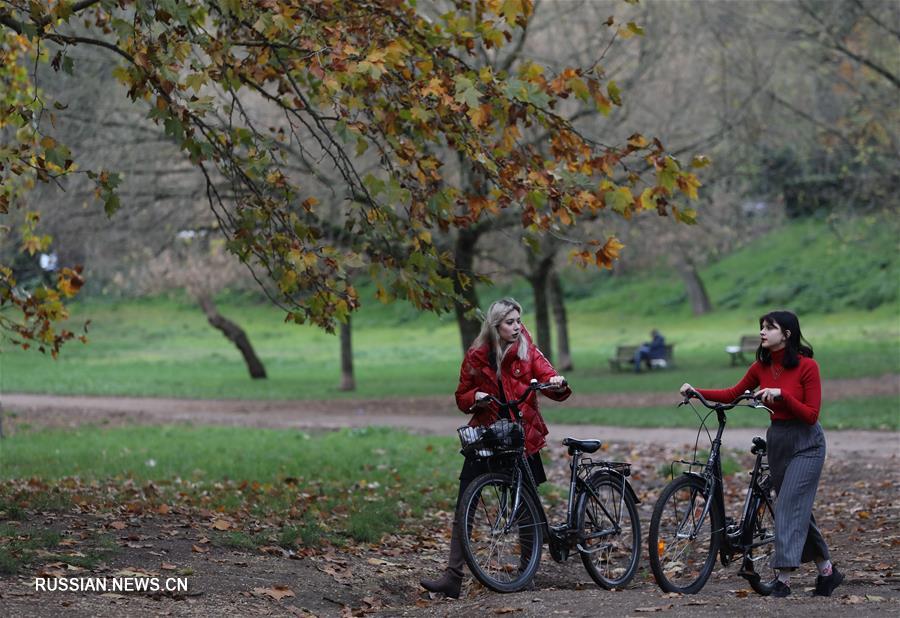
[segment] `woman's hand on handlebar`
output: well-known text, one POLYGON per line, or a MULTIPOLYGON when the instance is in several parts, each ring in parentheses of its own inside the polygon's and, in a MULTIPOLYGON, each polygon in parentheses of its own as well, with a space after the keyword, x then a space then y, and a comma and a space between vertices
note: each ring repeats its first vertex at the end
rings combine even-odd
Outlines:
POLYGON ((782 393, 780 388, 763 388, 754 393, 755 398, 767 404, 769 404, 781 398, 782 393))
POLYGON ((475 406, 483 406, 487 405, 490 401, 491 396, 489 394, 482 391, 476 391, 475 396, 475 406))
POLYGON ((567 386, 567 382, 564 376, 557 375, 550 378, 548 382, 550 384, 554 387, 555 390, 564 390, 567 386))
POLYGON ((691 394, 695 392, 695 389, 688 383, 684 383, 681 387, 679 391, 682 396, 686 398, 691 394))

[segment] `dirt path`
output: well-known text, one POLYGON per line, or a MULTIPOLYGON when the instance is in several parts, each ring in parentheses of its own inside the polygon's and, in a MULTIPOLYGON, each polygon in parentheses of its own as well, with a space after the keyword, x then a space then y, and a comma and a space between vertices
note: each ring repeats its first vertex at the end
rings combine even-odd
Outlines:
MULTIPOLYGON (((452 396, 380 399, 354 399, 274 401, 200 400, 161 398, 95 397, 61 396, 6 393, 0 396, 0 403, 6 411, 27 413, 30 423, 53 426, 73 426, 88 422, 149 424, 183 422, 237 426, 310 429, 379 425, 396 427, 423 434, 452 435, 465 419, 457 410, 452 396)), ((659 444, 684 444, 695 440, 697 430, 685 428, 625 428, 596 425, 555 425, 551 426, 551 440, 567 436, 598 437, 604 440, 659 444)), ((829 452, 848 453, 868 451, 889 455, 900 452, 900 433, 876 431, 832 431, 828 432, 829 452)), ((609 408, 664 406, 674 404, 671 393, 630 393, 576 394, 564 404, 568 407, 609 408)), ((825 383, 823 396, 826 401, 864 395, 900 395, 900 375, 887 375, 882 377, 847 380, 831 380, 825 383)), ((729 428, 725 438, 726 445, 742 449, 760 429, 729 428)), ((547 399, 541 404, 551 408, 555 403, 547 399)))
MULTIPOLYGON (((97 548, 91 530, 101 530, 119 549, 87 571, 51 564, 14 576, 0 577, 0 615, 54 617, 61 613, 74 616, 214 616, 225 615, 306 616, 431 616, 511 615, 544 618, 548 616, 640 616, 649 614, 680 617, 736 615, 790 616, 900 616, 900 432, 828 431, 829 454, 815 512, 847 580, 830 600, 808 596, 816 574, 807 565, 794 577, 794 596, 784 600, 759 598, 736 574, 737 566, 719 567, 700 594, 692 596, 665 595, 655 586, 645 554, 638 576, 625 591, 604 591, 591 582, 577 557, 559 565, 545 554, 533 590, 509 595, 493 594, 468 578, 463 597, 457 601, 429 597, 417 584, 419 577, 442 569, 446 555, 450 514, 439 510, 408 524, 403 536, 387 536, 375 544, 290 552, 274 547, 240 550, 218 543, 210 513, 187 511, 133 513, 126 506, 102 517, 79 507, 59 514, 30 509, 22 526, 41 526, 56 531, 62 540, 57 551, 89 556, 97 548), (188 594, 135 593, 114 594, 35 591, 35 576, 108 577, 135 572, 164 577, 188 573, 188 594)), ((451 435, 462 419, 450 397, 379 400, 298 401, 210 401, 137 398, 65 397, 5 394, 0 399, 6 417, 4 427, 15 431, 17 425, 67 427, 84 423, 123 424, 190 423, 281 428, 328 428, 377 424, 400 427, 415 432, 451 435)), ((599 437, 610 443, 609 458, 645 462, 635 467, 632 477, 639 494, 644 547, 651 510, 663 483, 655 462, 672 460, 695 436, 694 430, 553 425, 550 445, 566 435, 599 437)), ((873 380, 830 381, 825 398, 835 399, 862 394, 900 394, 900 375, 873 380)), ((576 396, 569 404, 584 407, 669 405, 673 397, 665 394, 576 396)), ((563 486, 567 460, 561 446, 550 446, 548 472, 552 485, 563 486)), ((729 428, 724 441, 745 459, 750 438, 761 430, 729 428)))

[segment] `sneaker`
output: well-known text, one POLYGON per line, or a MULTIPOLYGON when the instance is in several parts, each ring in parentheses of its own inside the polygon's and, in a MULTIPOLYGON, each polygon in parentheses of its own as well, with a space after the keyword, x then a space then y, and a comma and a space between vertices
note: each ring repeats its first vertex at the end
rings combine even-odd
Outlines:
POLYGON ((790 586, 786 584, 780 580, 776 579, 770 596, 781 598, 788 597, 791 593, 790 586))
POLYGON ((836 566, 832 566, 832 573, 827 576, 818 575, 813 596, 821 596, 830 597, 835 588, 843 582, 845 576, 837 570, 836 566))

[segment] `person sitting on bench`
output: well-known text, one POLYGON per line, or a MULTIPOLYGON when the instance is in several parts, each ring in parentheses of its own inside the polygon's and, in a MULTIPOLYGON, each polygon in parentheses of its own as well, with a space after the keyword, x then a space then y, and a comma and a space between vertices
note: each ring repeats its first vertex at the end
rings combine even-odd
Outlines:
POLYGON ((636 351, 634 357, 634 370, 639 373, 641 370, 641 363, 644 362, 649 370, 654 364, 653 361, 661 361, 660 365, 665 366, 666 348, 665 343, 665 339, 657 329, 651 330, 651 341, 643 343, 636 351))

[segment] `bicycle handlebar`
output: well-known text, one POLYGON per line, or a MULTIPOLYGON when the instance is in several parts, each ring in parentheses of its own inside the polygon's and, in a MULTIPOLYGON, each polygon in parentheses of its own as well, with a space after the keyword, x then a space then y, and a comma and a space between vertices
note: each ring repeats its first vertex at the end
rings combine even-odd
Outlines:
POLYGON ((469 409, 470 412, 474 411, 480 404, 492 402, 503 408, 510 408, 518 405, 522 403, 535 391, 545 390, 551 388, 563 388, 567 386, 567 381, 563 380, 560 384, 554 384, 550 382, 543 383, 539 383, 536 379, 532 379, 529 384, 525 392, 517 400, 506 402, 502 402, 496 397, 490 394, 476 401, 469 409))
POLYGON ((690 399, 695 398, 705 407, 709 409, 723 412, 732 409, 736 407, 745 401, 752 400, 756 404, 748 407, 761 408, 765 409, 772 413, 771 409, 764 405, 756 394, 748 390, 743 393, 729 403, 712 403, 705 399, 698 391, 691 389, 684 394, 684 398, 680 405, 684 405, 688 403, 690 399))

